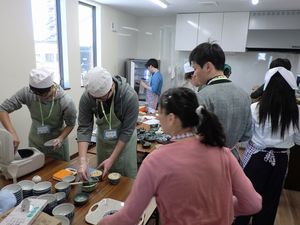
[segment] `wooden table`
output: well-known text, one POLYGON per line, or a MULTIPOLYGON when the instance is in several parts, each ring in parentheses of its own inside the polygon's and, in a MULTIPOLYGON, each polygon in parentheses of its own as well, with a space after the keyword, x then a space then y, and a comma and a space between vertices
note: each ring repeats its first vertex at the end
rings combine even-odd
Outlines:
MULTIPOLYGON (((73 225, 78 225, 87 224, 85 221, 85 216, 90 208, 94 203, 98 202, 104 198, 110 198, 115 199, 121 201, 125 201, 131 189, 134 180, 126 177, 122 177, 118 185, 113 185, 109 184, 107 178, 103 181, 98 184, 96 190, 91 193, 90 194, 89 202, 83 206, 77 207, 75 209, 75 214, 73 220, 73 225)), ((18 179, 18 181, 26 179, 30 179, 30 181, 35 174, 41 176, 43 181, 48 181, 52 182, 52 192, 54 192, 54 186, 57 181, 53 180, 52 176, 54 173, 71 165, 76 166, 77 162, 77 159, 75 159, 70 162, 60 161, 51 159, 47 159, 44 167, 30 174, 18 179)), ((73 186, 66 202, 70 202, 73 203, 73 197, 77 192, 78 187, 73 186)), ((94 167, 96 166, 96 157, 92 154, 88 154, 89 162, 89 166, 94 167)), ((0 189, 13 181, 10 180, 5 180, 3 176, 0 179, 0 189)))

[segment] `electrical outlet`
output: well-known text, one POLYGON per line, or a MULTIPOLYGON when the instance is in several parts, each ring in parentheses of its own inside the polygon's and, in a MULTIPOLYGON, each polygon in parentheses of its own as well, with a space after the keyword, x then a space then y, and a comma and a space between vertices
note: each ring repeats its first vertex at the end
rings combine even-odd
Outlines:
POLYGON ((111 31, 113 32, 117 32, 116 24, 113 22, 111 22, 111 31))

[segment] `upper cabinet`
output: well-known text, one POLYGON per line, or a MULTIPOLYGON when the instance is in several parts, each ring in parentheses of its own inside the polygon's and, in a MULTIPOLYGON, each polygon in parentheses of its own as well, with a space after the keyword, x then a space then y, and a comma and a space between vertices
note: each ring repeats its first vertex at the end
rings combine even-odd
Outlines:
POLYGON ((229 13, 211 13, 189 14, 178 14, 176 22, 176 29, 175 50, 191 51, 197 45, 201 43, 209 41, 213 41, 217 43, 222 47, 224 51, 239 52, 244 52, 246 45, 248 28, 249 18, 249 12, 231 12, 229 13))
POLYGON ((224 13, 223 27, 222 34, 222 42, 221 47, 222 47, 224 51, 239 52, 245 52, 248 30, 249 16, 249 12, 232 12, 230 13, 224 13))
POLYGON ((191 50, 196 46, 197 42, 198 26, 199 14, 179 14, 177 15, 176 24, 176 29, 175 46, 175 50, 180 50, 182 51, 191 50))
POLYGON ((223 14, 224 13, 200 13, 199 16, 199 24, 198 29, 199 27, 197 43, 198 44, 209 41, 214 41, 219 44, 221 44, 222 36, 223 15, 223 14))

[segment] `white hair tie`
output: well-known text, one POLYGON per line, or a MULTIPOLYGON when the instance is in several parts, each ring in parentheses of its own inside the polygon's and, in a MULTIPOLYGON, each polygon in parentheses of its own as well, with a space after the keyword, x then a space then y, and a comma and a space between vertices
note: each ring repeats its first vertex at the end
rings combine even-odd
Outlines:
POLYGON ((199 117, 202 116, 202 109, 204 109, 204 107, 205 106, 201 105, 196 109, 196 113, 199 117))
POLYGON ((265 74, 265 78, 264 89, 262 90, 265 90, 267 86, 270 81, 270 79, 274 76, 272 75, 276 74, 278 71, 280 74, 286 81, 292 89, 296 90, 298 89, 297 85, 296 80, 292 72, 283 67, 276 67, 267 71, 266 76, 265 74))

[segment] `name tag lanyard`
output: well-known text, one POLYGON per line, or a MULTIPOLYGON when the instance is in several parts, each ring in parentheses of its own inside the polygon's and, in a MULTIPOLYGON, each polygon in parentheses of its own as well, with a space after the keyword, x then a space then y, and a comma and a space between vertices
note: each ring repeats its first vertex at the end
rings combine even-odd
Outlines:
POLYGON ((228 78, 224 75, 221 75, 217 76, 208 81, 207 84, 208 85, 214 81, 221 80, 228 80, 228 78))
POLYGON ((54 97, 53 95, 52 100, 51 106, 48 116, 45 118, 44 119, 42 108, 42 106, 39 98, 38 97, 39 101, 39 105, 41 117, 42 122, 42 126, 44 126, 44 122, 49 119, 52 113, 54 105, 54 97))
POLYGON ((114 92, 113 94, 113 101, 111 103, 109 115, 109 121, 108 119, 105 112, 102 101, 100 101, 101 109, 106 121, 107 121, 107 122, 109 126, 109 130, 111 130, 111 119, 112 107, 114 103, 114 92))

